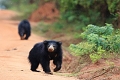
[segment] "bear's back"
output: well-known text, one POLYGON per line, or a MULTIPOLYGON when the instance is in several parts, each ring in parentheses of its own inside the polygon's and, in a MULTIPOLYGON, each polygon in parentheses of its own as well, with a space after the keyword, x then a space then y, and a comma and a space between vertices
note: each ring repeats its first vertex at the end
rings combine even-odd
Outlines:
POLYGON ((25 28, 30 29, 31 29, 31 28, 30 24, 28 20, 24 20, 20 22, 19 27, 20 28, 22 28, 27 29, 25 28))

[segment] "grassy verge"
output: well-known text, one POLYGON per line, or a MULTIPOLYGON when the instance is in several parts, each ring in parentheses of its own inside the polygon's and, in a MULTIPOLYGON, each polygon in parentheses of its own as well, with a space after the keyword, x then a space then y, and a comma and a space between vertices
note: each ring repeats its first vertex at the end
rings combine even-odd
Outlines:
POLYGON ((37 25, 39 26, 37 26, 32 29, 34 33, 38 34, 36 35, 41 35, 50 39, 59 40, 57 41, 61 41, 65 44, 62 44, 67 47, 72 43, 76 43, 75 44, 81 41, 81 38, 80 40, 78 32, 82 32, 80 31, 76 31, 73 29, 72 29, 74 26, 74 24, 70 25, 63 23, 63 24, 59 22, 53 23, 48 23, 50 24, 47 23, 41 22, 37 25))
POLYGON ((14 7, 14 6, 8 9, 16 11, 19 13, 20 13, 20 15, 13 18, 14 19, 20 19, 18 20, 24 19, 28 19, 32 12, 36 9, 37 9, 38 6, 36 4, 32 4, 28 5, 29 4, 25 5, 27 4, 21 4, 17 7, 14 7))

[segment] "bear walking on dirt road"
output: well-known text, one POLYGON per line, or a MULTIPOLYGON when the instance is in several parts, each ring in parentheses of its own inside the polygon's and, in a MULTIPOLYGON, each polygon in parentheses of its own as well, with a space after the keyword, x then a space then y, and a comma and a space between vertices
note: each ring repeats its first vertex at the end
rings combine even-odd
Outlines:
POLYGON ((50 65, 49 67, 50 63, 50 60, 53 60, 54 65, 56 65, 56 69, 55 67, 54 72, 59 71, 61 69, 62 61, 62 56, 63 52, 62 54, 62 48, 61 47, 62 43, 58 41, 50 40, 45 40, 45 41, 35 44, 33 48, 30 50, 28 58, 31 65, 31 70, 36 72, 40 72, 35 69, 37 69, 39 64, 41 64, 42 67, 44 72, 48 74, 53 74, 50 69, 50 65))
POLYGON ((21 40, 26 40, 30 37, 31 33, 31 26, 28 20, 22 20, 18 26, 18 33, 19 35, 21 40))

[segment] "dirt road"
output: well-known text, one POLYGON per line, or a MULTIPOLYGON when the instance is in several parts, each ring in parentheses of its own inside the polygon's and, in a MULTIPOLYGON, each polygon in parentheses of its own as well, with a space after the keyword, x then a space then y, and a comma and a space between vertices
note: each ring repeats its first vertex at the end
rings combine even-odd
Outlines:
POLYGON ((41 67, 37 68, 42 71, 37 73, 35 72, 33 72, 28 69, 30 69, 30 65, 27 59, 28 54, 30 50, 33 46, 36 43, 44 40, 44 38, 37 36, 36 35, 32 33, 31 38, 30 36, 29 40, 20 40, 19 35, 18 37, 17 26, 19 22, 20 21, 13 21, 9 19, 17 13, 7 10, 0 10, 0 80, 78 80, 72 77, 59 76, 54 74, 55 75, 48 75, 44 73, 41 69, 41 67))

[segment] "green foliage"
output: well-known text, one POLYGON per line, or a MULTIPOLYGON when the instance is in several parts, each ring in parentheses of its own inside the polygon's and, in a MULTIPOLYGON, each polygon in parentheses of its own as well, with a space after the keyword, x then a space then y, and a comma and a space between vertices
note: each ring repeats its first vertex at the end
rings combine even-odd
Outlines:
POLYGON ((20 4, 19 7, 12 7, 9 9, 14 10, 23 14, 22 15, 21 17, 25 18, 24 19, 29 17, 33 11, 37 8, 37 5, 35 4, 28 5, 22 4, 20 4))
POLYGON ((95 44, 91 44, 87 42, 82 42, 78 44, 75 44, 77 45, 71 44, 69 47, 71 51, 72 51, 74 55, 79 56, 80 56, 92 53, 93 51, 93 47, 94 49, 95 44))
POLYGON ((109 51, 112 52, 114 52, 119 53, 120 51, 120 35, 118 34, 116 35, 115 35, 108 37, 109 46, 107 47, 109 47, 109 51))
POLYGON ((106 0, 108 5, 108 9, 109 9, 111 13, 116 13, 114 12, 120 8, 120 0, 106 0))
POLYGON ((106 24, 106 26, 101 27, 94 25, 91 24, 87 26, 85 31, 82 33, 81 32, 81 36, 84 38, 87 38, 87 35, 92 34, 97 34, 98 36, 107 35, 111 35, 112 34, 114 29, 113 29, 111 24, 106 24))
POLYGON ((96 44, 97 47, 102 46, 102 49, 106 50, 106 51, 119 52, 120 46, 119 48, 120 43, 119 40, 120 40, 119 36, 120 36, 119 34, 114 34, 113 31, 114 33, 114 29, 113 29, 111 24, 106 24, 106 26, 101 27, 92 25, 88 25, 87 30, 80 35, 89 42, 92 43, 96 44))
POLYGON ((102 58, 104 53, 119 53, 120 51, 120 37, 119 30, 114 30, 114 27, 113 29, 111 24, 106 24, 106 25, 101 27, 93 25, 88 25, 83 33, 82 32, 80 36, 84 39, 85 39, 84 45, 82 41, 81 43, 75 45, 71 44, 70 47, 69 47, 72 52, 76 55, 81 55, 79 56, 89 54, 90 57, 93 62, 95 62, 102 58))
POLYGON ((13 6, 17 7, 15 8, 19 7, 20 4, 28 4, 28 0, 3 0, 2 2, 3 6, 4 4, 7 9, 8 9, 12 7, 13 6))
POLYGON ((60 4, 62 8, 61 7, 62 10, 60 11, 65 12, 67 10, 71 10, 75 9, 76 5, 79 5, 77 4, 81 5, 86 8, 90 6, 91 4, 92 6, 93 0, 83 0, 85 1, 81 0, 60 0, 60 4))
POLYGON ((93 21, 91 19, 93 16, 91 16, 91 13, 94 14, 94 19, 95 22, 95 18, 98 18, 96 17, 95 16, 96 14, 98 16, 97 12, 95 15, 93 9, 92 11, 87 8, 91 5, 92 5, 92 2, 94 1, 90 0, 83 0, 85 1, 81 0, 60 0, 60 7, 61 5, 60 10, 62 14, 63 18, 63 19, 67 20, 69 22, 74 22, 78 21, 82 22, 86 24, 90 23, 90 21, 93 21), (83 12, 86 8, 87 10, 86 9, 87 13, 87 14, 83 12))
POLYGON ((32 28, 33 32, 37 33, 38 34, 44 33, 48 31, 49 29, 49 25, 44 23, 45 22, 40 22, 38 25, 38 26, 32 28))
POLYGON ((64 26, 62 26, 64 25, 59 22, 57 22, 53 24, 53 28, 54 32, 61 32, 62 31, 64 26))
POLYGON ((103 47, 100 46, 98 47, 96 52, 90 54, 90 57, 93 63, 97 62, 98 60, 102 58, 102 57, 105 52, 105 50, 101 49, 103 47))
MULTIPOLYGON (((72 22, 73 23, 75 24, 79 22, 80 23, 81 23, 85 25, 91 24, 100 25, 104 25, 105 22, 110 23, 111 23, 116 19, 117 19, 118 16, 115 16, 119 13, 116 13, 120 11, 118 11, 120 8, 120 0, 59 0, 60 10, 62 14, 62 19, 66 20, 68 23, 68 24, 72 22)), ((80 25, 82 24, 78 24, 80 25)))
POLYGON ((24 19, 28 18, 34 10, 38 7, 38 3, 37 3, 39 0, 38 1, 34 0, 37 2, 33 4, 32 3, 31 5, 29 0, 5 0, 1 2, 3 3, 2 4, 8 9, 14 10, 20 13, 21 13, 21 17, 24 19))

